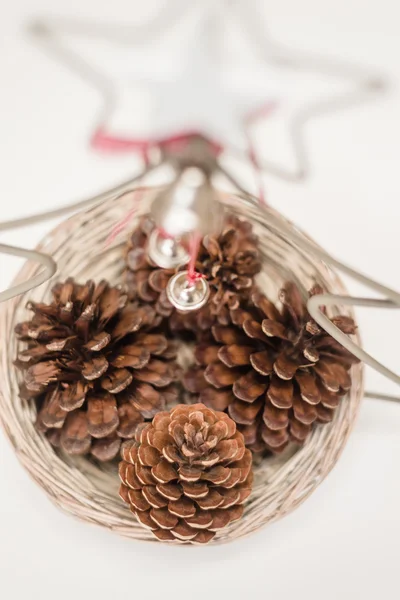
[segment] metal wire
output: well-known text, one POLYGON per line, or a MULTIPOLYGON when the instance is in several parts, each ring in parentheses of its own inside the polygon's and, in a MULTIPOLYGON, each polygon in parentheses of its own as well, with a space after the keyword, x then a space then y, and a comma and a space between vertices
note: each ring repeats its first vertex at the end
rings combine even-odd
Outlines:
POLYGON ((23 258, 40 264, 45 268, 39 274, 20 284, 11 287, 0 293, 0 302, 7 301, 40 285, 52 277, 55 273, 57 269, 57 264, 51 256, 35 251, 26 249, 3 244, 0 244, 0 253, 23 258))
MULTIPOLYGON (((27 226, 46 221, 69 214, 76 211, 85 209, 108 200, 111 200, 117 197, 122 193, 129 190, 147 174, 158 166, 158 164, 148 166, 136 176, 121 184, 111 189, 89 198, 52 210, 21 218, 0 223, 0 232, 16 229, 27 226)), ((55 273, 57 269, 57 263, 50 256, 33 250, 2 244, 0 244, 0 253, 18 257, 25 258, 30 261, 37 262, 44 266, 43 271, 26 281, 0 292, 0 303, 4 302, 27 292, 43 283, 52 277, 55 273)))

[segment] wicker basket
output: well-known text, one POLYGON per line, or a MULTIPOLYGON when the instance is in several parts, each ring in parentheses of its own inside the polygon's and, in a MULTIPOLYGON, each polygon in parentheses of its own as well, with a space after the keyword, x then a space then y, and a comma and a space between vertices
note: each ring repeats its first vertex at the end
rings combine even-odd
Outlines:
MULTIPOLYGON (((156 541, 150 532, 141 526, 118 496, 119 483, 115 466, 101 467, 87 458, 75 458, 58 453, 35 428, 35 407, 20 399, 18 393, 19 373, 12 364, 19 346, 13 331, 16 323, 27 318, 26 304, 28 297, 18 297, 1 308, 0 319, 3 341, 1 345, 0 416, 5 431, 12 444, 19 459, 35 481, 42 487, 54 503, 67 512, 85 521, 92 522, 134 539, 156 541)), ((352 388, 339 407, 331 424, 315 428, 305 445, 299 450, 289 448, 283 455, 267 459, 255 468, 255 481, 253 490, 245 509, 244 517, 219 533, 211 543, 225 542, 245 535, 287 514, 303 502, 323 480, 339 458, 355 420, 363 391, 363 374, 361 364, 352 369, 352 388)), ((104 241, 116 223, 131 209, 134 191, 99 205, 87 212, 77 214, 53 230, 40 245, 40 250, 53 255, 58 263, 57 280, 73 276, 79 281, 106 277, 115 284, 120 282, 123 265, 122 249, 127 232, 107 248, 104 241)), ((331 292, 345 293, 343 285, 336 275, 321 262, 290 244, 279 230, 279 223, 286 223, 283 218, 271 209, 261 209, 253 201, 226 195, 222 200, 230 210, 249 219, 260 238, 263 257, 263 271, 260 275, 259 284, 270 297, 276 298, 279 287, 288 278, 293 278, 305 292, 315 280, 331 292)), ((49 299, 52 280, 29 293, 29 298, 37 301, 49 299)), ((40 267, 26 263, 16 279, 22 281, 36 273, 40 267)), ((147 190, 141 202, 138 214, 146 212, 154 191, 147 190)), ((354 316, 348 308, 347 314, 354 316)))

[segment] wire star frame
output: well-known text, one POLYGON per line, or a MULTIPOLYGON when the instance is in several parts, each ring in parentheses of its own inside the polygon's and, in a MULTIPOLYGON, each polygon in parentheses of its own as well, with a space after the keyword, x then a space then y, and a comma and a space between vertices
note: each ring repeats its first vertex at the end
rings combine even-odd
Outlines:
MULTIPOLYGON (((215 18, 228 13, 237 19, 263 59, 286 68, 311 70, 326 75, 342 78, 351 83, 351 90, 346 94, 313 104, 299 111, 289 124, 289 133, 295 157, 295 168, 291 170, 282 165, 266 162, 257 156, 256 162, 260 170, 285 180, 295 182, 304 179, 310 173, 310 163, 303 135, 305 125, 312 119, 365 101, 384 87, 383 81, 377 74, 353 65, 316 56, 305 55, 282 47, 266 37, 259 16, 256 12, 256 3, 233 0, 218 4, 218 13, 213 13, 215 18)), ((193 5, 181 0, 165 3, 155 19, 145 25, 124 28, 65 20, 45 20, 36 22, 29 30, 46 42, 47 51, 72 69, 101 94, 103 104, 98 121, 98 132, 114 109, 115 100, 112 84, 105 75, 96 71, 75 52, 62 44, 58 38, 61 32, 70 32, 128 43, 132 40, 137 44, 150 41, 189 15, 193 5)), ((319 307, 333 305, 362 306, 372 308, 400 308, 400 294, 347 266, 299 235, 294 231, 279 226, 281 232, 301 249, 313 252, 318 258, 380 295, 382 299, 320 294, 308 300, 308 310, 317 323, 358 358, 390 380, 400 385, 400 376, 386 367, 351 340, 327 319, 319 307)), ((12 221, 0 223, 0 232, 58 217, 113 199, 130 190, 149 173, 158 167, 174 160, 174 156, 164 151, 159 160, 153 161, 147 156, 148 163, 140 174, 116 187, 101 194, 52 211, 12 221)), ((40 285, 55 273, 57 267, 52 257, 33 251, 0 244, 0 252, 25 258, 43 265, 43 271, 32 279, 0 293, 0 303, 40 285)), ((204 158, 213 161, 214 172, 223 174, 238 191, 248 199, 248 194, 239 182, 223 168, 219 160, 212 153, 204 158)), ((161 137, 147 142, 149 147, 162 144, 165 140, 161 137)), ((399 400, 394 397, 375 393, 368 396, 389 400, 399 400)), ((203 18, 214 4, 207 2, 201 5, 204 11, 203 18)), ((225 150, 233 150, 226 143, 225 150)))

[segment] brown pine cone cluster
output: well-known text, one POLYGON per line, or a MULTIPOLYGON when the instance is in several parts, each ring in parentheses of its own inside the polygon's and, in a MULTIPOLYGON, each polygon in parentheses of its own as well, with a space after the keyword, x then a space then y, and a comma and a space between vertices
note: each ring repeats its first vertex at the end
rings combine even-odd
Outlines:
POLYGON ((254 277, 261 269, 257 238, 253 233, 251 224, 229 215, 222 233, 217 236, 206 236, 201 243, 195 270, 207 278, 211 291, 211 297, 207 305, 198 311, 184 314, 174 311, 167 298, 165 290, 173 271, 160 268, 153 264, 147 253, 148 238, 153 229, 152 222, 147 218, 142 219, 138 227, 131 235, 126 256, 126 281, 129 297, 133 299, 137 298, 154 304, 157 313, 163 317, 169 317, 169 325, 172 331, 190 331, 195 332, 208 330, 214 322, 225 324, 229 321, 229 310, 238 307, 241 300, 248 297, 254 284, 254 277))
POLYGON ((219 530, 241 517, 243 510, 243 503, 250 493, 252 482, 252 453, 245 448, 243 436, 237 431, 235 423, 224 413, 208 409, 202 404, 179 405, 170 412, 157 413, 151 424, 141 425, 137 430, 135 441, 126 442, 123 447, 119 472, 121 481, 120 495, 143 525, 151 530, 156 537, 163 541, 181 541, 201 544, 209 542, 219 530))
POLYGON ((128 303, 126 295, 119 288, 111 287, 104 281, 96 284, 91 281, 82 286, 70 279, 53 287, 51 304, 30 302, 29 307, 33 313, 32 319, 16 326, 16 335, 27 344, 27 348, 18 354, 16 365, 23 370, 24 384, 21 388, 21 395, 27 399, 35 399, 38 407, 37 425, 48 437, 52 444, 71 454, 90 454, 102 461, 109 460, 117 455, 122 440, 132 438, 138 425, 146 419, 150 419, 168 403, 173 401, 176 393, 173 382, 180 376, 175 360, 177 346, 157 330, 159 319, 153 306, 128 303))
MULTIPOLYGON (((126 254, 126 292, 105 282, 80 284, 71 279, 54 286, 50 304, 30 302, 33 318, 16 326, 16 335, 28 346, 19 353, 15 364, 23 371, 22 397, 35 402, 38 410, 37 427, 46 434, 51 444, 70 454, 91 455, 101 461, 113 460, 122 448, 120 495, 140 522, 162 541, 208 543, 216 533, 241 517, 252 483, 252 453, 281 452, 291 441, 302 445, 316 423, 330 423, 342 397, 351 386, 350 368, 357 360, 330 336, 309 316, 305 301, 296 285, 289 281, 280 292, 278 308, 256 288, 255 277, 261 270, 261 258, 251 224, 230 214, 220 235, 203 237, 195 270, 207 279, 211 292, 208 304, 196 312, 179 313, 169 303, 166 292, 168 281, 175 271, 157 267, 148 256, 148 241, 155 225, 145 216, 131 235, 126 254), (170 339, 171 332, 196 337, 195 356, 197 365, 186 371, 183 384, 195 403, 175 406, 179 391, 177 382, 182 371, 177 362, 177 342, 170 339)), ((357 330, 352 318, 337 315, 331 321, 349 336, 357 330)), ((316 285, 309 293, 310 297, 323 291, 316 285)))
MULTIPOLYGON (((250 302, 230 311, 230 324, 225 326, 214 325, 209 341, 198 344, 195 354, 198 365, 186 372, 184 384, 188 391, 197 395, 204 404, 217 410, 226 410, 243 434, 247 446, 255 452, 267 450, 274 452, 282 451, 290 440, 300 444, 304 443, 315 422, 326 423, 332 420, 334 412, 344 394, 351 387, 350 366, 358 360, 320 328, 307 312, 305 301, 294 283, 287 283, 280 293, 281 311, 261 293, 254 292, 250 302)), ((336 316, 331 321, 347 334, 354 334, 356 330, 353 320, 345 316, 336 316)), ((316 285, 310 292, 310 296, 323 291, 316 285)))

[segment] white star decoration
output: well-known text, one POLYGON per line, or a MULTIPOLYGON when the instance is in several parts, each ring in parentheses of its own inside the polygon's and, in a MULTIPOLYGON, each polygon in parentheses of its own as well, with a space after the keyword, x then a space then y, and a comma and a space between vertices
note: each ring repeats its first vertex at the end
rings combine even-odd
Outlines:
POLYGON ((270 120, 282 124, 278 136, 292 147, 296 167, 291 170, 284 164, 268 164, 265 169, 281 177, 296 178, 304 175, 308 167, 307 153, 302 138, 302 126, 314 116, 362 100, 378 87, 376 77, 362 70, 347 65, 284 50, 270 41, 264 31, 262 20, 257 13, 257 0, 222 1, 204 0, 194 3, 170 0, 162 13, 152 22, 139 28, 104 26, 66 21, 46 21, 33 29, 47 39, 48 50, 97 88, 104 99, 98 125, 108 135, 139 140, 156 141, 187 132, 203 134, 226 149, 248 154, 249 148, 248 117, 273 106, 277 107, 270 120), (246 65, 242 69, 229 67, 224 59, 225 42, 224 25, 230 18, 240 24, 243 37, 247 45, 258 53, 258 60, 246 65), (179 44, 174 56, 166 47, 165 38, 177 21, 184 21, 186 32, 183 42, 180 32, 175 37, 179 44), (68 45, 63 44, 62 35, 71 36, 68 45))

